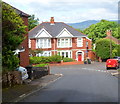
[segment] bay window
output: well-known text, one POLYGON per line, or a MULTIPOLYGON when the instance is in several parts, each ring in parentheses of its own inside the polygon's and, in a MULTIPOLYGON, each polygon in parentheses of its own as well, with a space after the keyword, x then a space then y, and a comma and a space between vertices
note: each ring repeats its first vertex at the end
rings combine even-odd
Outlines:
POLYGON ((65 58, 64 57, 72 58, 72 51, 66 50, 68 51, 59 51, 58 54, 63 57, 61 58, 65 58))
POLYGON ((59 40, 58 38, 57 45, 57 46, 62 48, 63 47, 72 47, 72 39, 70 38, 60 38, 59 40))
POLYGON ((50 56, 51 56, 51 51, 44 51, 41 53, 36 54, 36 56, 40 56, 38 57, 43 56, 47 56, 45 57, 50 56))
POLYGON ((51 39, 49 39, 45 38, 47 39, 37 39, 36 42, 36 48, 51 48, 51 39))

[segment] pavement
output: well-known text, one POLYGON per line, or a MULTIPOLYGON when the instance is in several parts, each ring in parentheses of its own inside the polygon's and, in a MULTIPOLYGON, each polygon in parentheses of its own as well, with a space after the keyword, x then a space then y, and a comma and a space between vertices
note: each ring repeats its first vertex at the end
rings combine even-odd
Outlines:
POLYGON ((14 103, 12 102, 17 102, 23 98, 35 92, 36 92, 44 87, 49 84, 55 81, 61 77, 63 75, 61 74, 52 74, 45 76, 39 79, 35 79, 32 81, 26 81, 26 83, 22 85, 17 85, 13 87, 7 88, 2 89, 2 102, 9 102, 14 103))

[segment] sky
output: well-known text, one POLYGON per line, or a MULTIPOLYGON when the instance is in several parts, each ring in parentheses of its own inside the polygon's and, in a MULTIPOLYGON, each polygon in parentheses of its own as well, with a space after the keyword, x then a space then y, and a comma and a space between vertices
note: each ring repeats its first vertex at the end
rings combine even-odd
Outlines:
POLYGON ((89 20, 99 20, 103 19, 110 20, 117 20, 118 18, 118 4, 119 0, 2 0, 5 2, 17 8, 30 15, 34 14, 36 18, 39 18, 39 22, 45 22, 50 21, 50 17, 54 17, 55 22, 75 23, 84 21, 89 20))

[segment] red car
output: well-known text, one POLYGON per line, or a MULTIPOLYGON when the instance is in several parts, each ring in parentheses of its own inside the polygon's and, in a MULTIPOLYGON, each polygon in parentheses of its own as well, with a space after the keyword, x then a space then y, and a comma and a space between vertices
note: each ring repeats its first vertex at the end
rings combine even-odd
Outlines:
POLYGON ((117 59, 108 59, 106 62, 106 69, 112 68, 116 68, 115 69, 119 68, 119 64, 117 59))

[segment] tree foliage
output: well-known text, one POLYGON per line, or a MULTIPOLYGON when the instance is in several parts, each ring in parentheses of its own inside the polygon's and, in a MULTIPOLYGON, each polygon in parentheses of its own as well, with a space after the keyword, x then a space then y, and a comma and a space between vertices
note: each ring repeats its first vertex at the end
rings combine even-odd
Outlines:
MULTIPOLYGON (((97 40, 96 43, 96 50, 95 48, 97 56, 102 58, 103 59, 109 58, 110 56, 110 40, 108 39, 99 39, 101 40, 97 40)), ((112 49, 112 57, 117 56, 117 54, 119 50, 118 49, 118 45, 116 44, 112 41, 111 43, 112 49)))
POLYGON ((12 69, 16 68, 19 63, 19 58, 18 60, 17 56, 15 56, 13 51, 16 50, 16 49, 24 39, 23 33, 24 35, 26 32, 25 30, 26 26, 24 24, 23 20, 21 18, 15 11, 11 6, 3 2, 2 3, 2 48, 3 46, 2 51, 3 51, 2 54, 2 61, 3 67, 7 67, 6 68, 11 70, 12 69))
POLYGON ((96 40, 106 37, 106 31, 108 30, 112 30, 112 36, 117 38, 120 39, 120 32, 118 35, 118 23, 116 22, 104 20, 101 20, 99 23, 93 24, 84 30, 83 33, 87 34, 89 38, 91 38, 94 44, 96 40))
POLYGON ((39 19, 37 19, 39 18, 35 19, 35 15, 30 15, 30 17, 28 19, 28 29, 31 30, 32 29, 39 24, 39 19))

